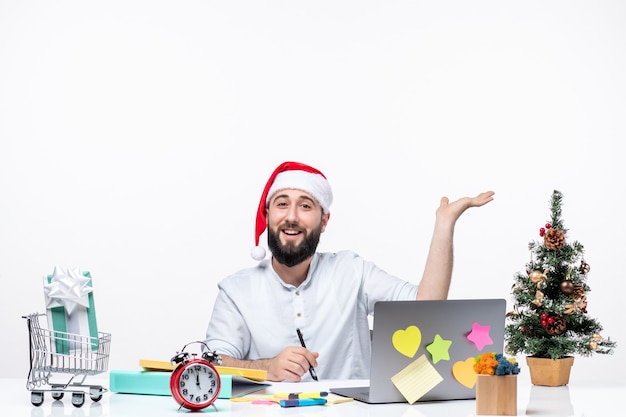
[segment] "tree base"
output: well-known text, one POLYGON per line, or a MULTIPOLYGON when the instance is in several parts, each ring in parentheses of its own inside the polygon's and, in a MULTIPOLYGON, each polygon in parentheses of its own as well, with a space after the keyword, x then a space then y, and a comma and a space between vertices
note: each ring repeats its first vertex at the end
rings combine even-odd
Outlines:
POLYGON ((555 360, 548 358, 541 358, 529 356, 526 360, 530 371, 531 381, 533 385, 549 386, 553 387, 567 385, 569 382, 569 378, 572 365, 573 367, 574 358, 570 356, 555 360))

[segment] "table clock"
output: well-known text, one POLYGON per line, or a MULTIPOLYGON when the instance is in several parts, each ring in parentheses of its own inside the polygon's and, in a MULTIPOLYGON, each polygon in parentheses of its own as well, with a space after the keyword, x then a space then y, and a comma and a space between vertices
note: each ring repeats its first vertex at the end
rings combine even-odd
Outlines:
POLYGON ((171 360, 172 365, 176 365, 176 367, 172 372, 170 379, 170 388, 173 398, 180 406, 193 411, 201 410, 213 404, 217 398, 221 387, 220 377, 214 365, 221 366, 221 358, 214 350, 212 353, 208 346, 203 342, 191 342, 183 347, 180 353, 177 353, 171 360), (202 344, 206 349, 199 358, 196 354, 190 354, 185 351, 186 347, 194 343, 202 344))

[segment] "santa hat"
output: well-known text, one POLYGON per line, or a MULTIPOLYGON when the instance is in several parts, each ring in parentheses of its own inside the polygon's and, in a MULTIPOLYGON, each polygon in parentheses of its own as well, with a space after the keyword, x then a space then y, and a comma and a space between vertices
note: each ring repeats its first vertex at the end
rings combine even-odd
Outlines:
POLYGON ((253 247, 251 254, 252 258, 256 260, 262 260, 266 254, 265 249, 259 246, 259 240, 267 225, 266 208, 270 198, 276 192, 285 189, 296 189, 304 191, 312 195, 322 207, 324 213, 329 213, 329 208, 333 199, 332 190, 324 174, 315 168, 298 162, 284 162, 274 170, 264 188, 257 211, 255 234, 255 247, 253 247))

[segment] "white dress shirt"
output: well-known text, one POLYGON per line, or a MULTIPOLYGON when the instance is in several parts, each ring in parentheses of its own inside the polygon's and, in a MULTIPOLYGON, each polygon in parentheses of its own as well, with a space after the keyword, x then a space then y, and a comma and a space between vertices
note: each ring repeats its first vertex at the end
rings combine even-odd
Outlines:
MULTIPOLYGON (((370 336, 368 315, 372 314, 375 302, 386 300, 414 300, 417 293, 417 285, 392 276, 350 250, 336 253, 315 253, 306 279, 298 288, 284 283, 273 270, 269 259, 263 260, 255 267, 242 270, 224 279, 218 284, 219 290, 207 331, 206 342, 210 349, 238 359, 253 360, 276 357, 286 346, 301 346, 295 329, 301 329, 307 349, 319 353, 317 372, 319 379, 369 379, 370 357, 370 336)), ((308 373, 303 376, 303 380, 311 379, 308 373)))

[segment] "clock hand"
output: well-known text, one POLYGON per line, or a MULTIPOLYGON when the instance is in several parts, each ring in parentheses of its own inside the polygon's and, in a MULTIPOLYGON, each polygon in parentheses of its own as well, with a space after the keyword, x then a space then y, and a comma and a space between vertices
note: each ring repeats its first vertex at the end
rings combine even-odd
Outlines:
POLYGON ((196 370, 196 385, 199 386, 200 386, 199 376, 199 372, 200 371, 196 370))

